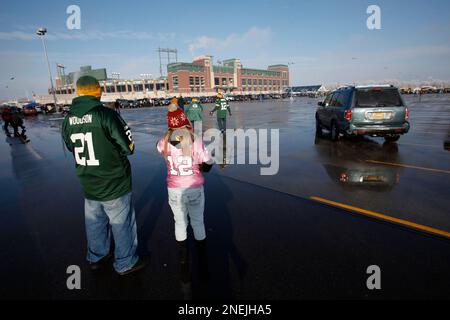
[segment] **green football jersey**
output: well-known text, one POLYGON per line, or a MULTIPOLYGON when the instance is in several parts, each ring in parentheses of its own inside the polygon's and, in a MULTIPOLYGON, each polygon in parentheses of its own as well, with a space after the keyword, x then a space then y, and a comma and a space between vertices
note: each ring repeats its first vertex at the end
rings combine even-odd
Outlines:
POLYGON ((131 192, 132 188, 132 182, 131 167, 127 157, 133 154, 135 148, 130 129, 125 122, 114 110, 104 107, 97 98, 90 96, 84 96, 74 99, 71 109, 63 122, 62 135, 68 149, 73 153, 76 164, 76 171, 86 198, 90 200, 103 201, 110 201, 121 197, 131 192))

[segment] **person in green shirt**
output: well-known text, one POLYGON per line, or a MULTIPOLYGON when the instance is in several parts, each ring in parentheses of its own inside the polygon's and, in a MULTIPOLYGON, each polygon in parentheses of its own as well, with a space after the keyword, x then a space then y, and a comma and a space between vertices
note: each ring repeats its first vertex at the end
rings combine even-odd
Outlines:
POLYGON ((191 103, 186 107, 185 112, 185 113, 187 117, 191 123, 194 129, 194 131, 197 131, 203 120, 203 113, 204 109, 200 102, 198 98, 193 98, 191 103))
POLYGON ((225 99, 222 93, 218 93, 216 101, 215 107, 210 113, 210 115, 213 115, 217 111, 217 115, 218 127, 223 134, 226 130, 227 114, 232 115, 231 111, 230 106, 226 98, 225 99))
POLYGON ((101 96, 101 88, 98 81, 90 76, 81 76, 76 84, 78 97, 73 100, 71 109, 62 124, 62 136, 67 148, 74 156, 77 175, 80 181, 85 198, 85 220, 88 249, 87 259, 90 264, 91 270, 98 270, 104 267, 107 261, 112 257, 111 251, 111 234, 114 239, 115 246, 114 257, 114 268, 119 275, 125 275, 142 269, 147 263, 146 258, 138 258, 137 251, 138 244, 135 212, 132 203, 132 184, 131 167, 127 157, 133 154, 135 148, 130 129, 120 115, 110 108, 104 107, 100 100, 101 96))

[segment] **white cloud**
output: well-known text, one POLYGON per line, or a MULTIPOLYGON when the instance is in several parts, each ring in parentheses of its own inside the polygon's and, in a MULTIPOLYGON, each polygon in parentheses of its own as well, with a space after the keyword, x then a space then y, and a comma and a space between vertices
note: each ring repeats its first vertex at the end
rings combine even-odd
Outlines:
POLYGON ((206 36, 200 36, 191 43, 189 45, 189 50, 193 56, 199 51, 202 50, 206 52, 211 52, 220 53, 227 50, 238 49, 241 51, 248 49, 257 49, 269 45, 272 37, 272 31, 270 27, 263 28, 253 27, 241 34, 233 33, 222 39, 206 36))
MULTIPOLYGON (((123 39, 136 40, 150 40, 167 41, 175 39, 175 33, 156 33, 141 31, 118 30, 109 32, 97 31, 84 32, 82 31, 73 31, 49 33, 47 34, 46 39, 51 41, 64 40, 79 40, 83 41, 98 40, 123 39)), ((12 31, 8 32, 0 32, 0 40, 30 41, 38 39, 37 35, 33 32, 19 31, 12 31)))
POLYGON ((0 32, 0 40, 17 40, 28 41, 36 39, 36 38, 35 34, 27 32, 21 31, 14 31, 10 32, 0 32))

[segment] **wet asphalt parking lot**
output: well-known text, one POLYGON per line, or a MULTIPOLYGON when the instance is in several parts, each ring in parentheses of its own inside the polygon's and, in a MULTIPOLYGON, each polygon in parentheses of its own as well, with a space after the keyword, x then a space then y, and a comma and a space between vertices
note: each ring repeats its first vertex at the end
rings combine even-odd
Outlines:
MULTIPOLYGON (((412 130, 395 144, 387 144, 380 138, 344 139, 335 143, 326 138, 316 139, 314 116, 318 99, 298 98, 294 101, 268 100, 262 102, 232 103, 233 116, 228 123, 229 128, 280 129, 280 169, 276 176, 261 176, 258 165, 233 165, 217 166, 206 177, 206 224, 208 232, 208 278, 200 274, 192 242, 191 270, 179 270, 173 230, 173 218, 167 202, 165 163, 155 150, 156 141, 166 133, 165 108, 123 110, 122 115, 132 129, 137 149, 131 159, 133 171, 135 203, 141 254, 150 254, 150 265, 138 274, 120 279, 111 269, 98 274, 90 272, 85 260, 86 241, 84 233, 83 198, 75 173, 73 157, 63 148, 59 133, 61 121, 57 115, 25 119, 31 143, 24 145, 3 135, 0 145, 0 173, 1 193, 0 235, 1 241, 0 298, 75 299, 267 299, 282 300, 344 298, 376 299, 381 298, 449 298, 450 292, 450 152, 443 147, 450 134, 450 95, 429 95, 420 97, 406 95, 405 99, 411 111, 412 130), (82 290, 69 291, 66 286, 66 268, 76 264, 82 269, 82 290), (382 291, 369 291, 366 286, 366 268, 378 264, 382 273, 382 291)), ((215 127, 215 118, 205 115, 204 129, 215 127)))

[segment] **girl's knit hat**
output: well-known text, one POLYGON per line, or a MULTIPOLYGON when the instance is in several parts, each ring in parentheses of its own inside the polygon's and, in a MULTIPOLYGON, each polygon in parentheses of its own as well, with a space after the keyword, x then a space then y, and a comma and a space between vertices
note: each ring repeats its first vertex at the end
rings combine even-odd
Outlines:
POLYGON ((169 111, 168 114, 168 127, 171 129, 179 129, 188 126, 190 127, 191 125, 189 121, 184 112, 180 109, 176 109, 175 111, 169 111))

